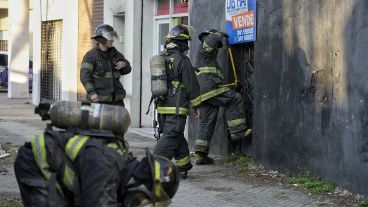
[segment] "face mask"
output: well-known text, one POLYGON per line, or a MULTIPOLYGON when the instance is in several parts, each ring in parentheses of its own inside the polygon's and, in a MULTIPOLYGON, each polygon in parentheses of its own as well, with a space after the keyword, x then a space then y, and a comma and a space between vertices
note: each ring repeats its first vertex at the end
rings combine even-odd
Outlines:
POLYGON ((179 46, 180 53, 181 52, 187 52, 189 50, 189 46, 188 43, 182 43, 178 44, 179 46))

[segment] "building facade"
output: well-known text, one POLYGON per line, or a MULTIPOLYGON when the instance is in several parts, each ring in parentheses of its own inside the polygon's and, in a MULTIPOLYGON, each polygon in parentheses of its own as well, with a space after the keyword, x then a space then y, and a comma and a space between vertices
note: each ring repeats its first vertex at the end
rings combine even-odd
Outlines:
MULTIPOLYGON (((240 71, 242 86, 250 91, 253 78, 254 110, 248 120, 253 123, 253 138, 243 142, 243 151, 251 155, 255 163, 261 164, 267 168, 286 173, 291 172, 295 175, 304 171, 309 171, 313 174, 334 183, 341 189, 346 189, 356 194, 368 196, 367 180, 368 164, 367 111, 368 90, 367 77, 367 34, 368 18, 366 14, 367 2, 355 0, 351 1, 335 0, 328 1, 288 0, 257 0, 257 41, 253 44, 241 44, 232 46, 237 67, 240 71), (254 46, 254 53, 246 52, 254 46), (253 77, 247 75, 254 69, 253 77)), ((202 0, 193 2, 189 13, 191 25, 198 30, 213 28, 225 30, 225 12, 226 0, 202 0)), ((219 154, 226 154, 226 136, 223 123, 223 117, 219 114, 217 130, 213 138, 212 153, 219 154)), ((189 137, 189 143, 193 143, 195 134, 192 130, 189 137)), ((220 55, 219 60, 226 62, 224 57, 220 55)), ((191 128, 197 126, 193 120, 191 128)), ((199 45, 194 40, 192 45, 199 45)), ((249 105, 243 106, 248 109, 249 105)))
MULTIPOLYGON (((274 170, 297 173, 307 170, 357 194, 368 195, 367 181, 368 161, 367 76, 367 39, 368 17, 366 13, 368 2, 356 0, 349 1, 337 0, 324 1, 294 0, 257 0, 257 41, 253 43, 245 43, 232 46, 236 66, 243 90, 242 95, 246 101, 244 106, 248 113, 248 121, 253 130, 253 137, 242 141, 243 152, 252 155, 255 162, 274 170)), ((14 84, 10 91, 10 97, 25 97, 28 93, 27 72, 29 55, 29 34, 28 25, 32 25, 33 55, 34 76, 33 81, 33 103, 37 104, 41 101, 70 100, 81 100, 85 95, 79 80, 79 70, 82 57, 87 50, 94 46, 94 42, 90 39, 96 26, 106 22, 116 28, 119 38, 115 45, 132 64, 133 71, 121 80, 127 91, 126 104, 132 118, 132 127, 152 127, 153 113, 145 115, 151 95, 149 59, 163 51, 164 39, 171 27, 181 23, 189 23, 195 30, 189 56, 194 60, 199 41, 196 37, 200 32, 210 29, 226 30, 226 19, 225 14, 226 0, 202 0, 198 1, 170 0, 49 0, 42 1, 11 0, 9 4, 9 23, 14 26, 9 28, 10 65, 10 82, 14 84), (13 55, 20 50, 20 56, 13 55), (16 36, 24 41, 16 41, 16 36), (26 27, 14 27, 18 24, 26 27)), ((218 117, 218 125, 211 144, 211 153, 224 156, 228 154, 227 134, 222 111, 218 117)), ((218 58, 228 83, 233 80, 229 64, 229 55, 222 49, 218 58)), ((192 148, 197 130, 190 130, 188 142, 192 148)), ((189 128, 196 129, 199 120, 190 119, 189 128)), ((0 10, 0 30, 1 26, 1 8, 0 10)))
POLYGON ((132 120, 132 127, 152 127, 153 113, 146 115, 147 108, 151 97, 149 60, 154 55, 161 53, 164 49, 164 42, 170 28, 181 23, 188 24, 188 3, 178 0, 150 0, 146 1, 118 0, 111 0, 107 1, 97 0, 61 1, 61 0, 35 2, 34 13, 40 14, 40 18, 34 20, 36 33, 33 37, 33 41, 36 46, 33 51, 35 55, 34 60, 34 82, 33 103, 37 104, 40 100, 48 100, 52 101, 59 100, 83 100, 85 96, 85 91, 79 80, 79 68, 83 55, 95 44, 90 39, 96 26, 103 23, 112 25, 117 31, 119 38, 114 42, 114 46, 125 55, 132 65, 132 72, 120 79, 127 93, 125 101, 126 107, 130 112, 132 120), (42 41, 53 44, 45 46, 42 41), (55 32, 50 35, 48 31, 55 32))

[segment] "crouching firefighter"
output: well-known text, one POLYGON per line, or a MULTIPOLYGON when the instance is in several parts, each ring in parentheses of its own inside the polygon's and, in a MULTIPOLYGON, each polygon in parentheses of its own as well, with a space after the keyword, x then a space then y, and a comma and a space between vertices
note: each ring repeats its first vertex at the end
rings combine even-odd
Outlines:
POLYGON ((199 94, 199 87, 194 69, 189 59, 184 53, 189 50, 188 42, 191 38, 189 32, 188 26, 183 25, 179 25, 171 29, 165 44, 166 52, 160 56, 155 56, 151 59, 152 93, 158 114, 159 128, 158 134, 163 133, 154 149, 154 154, 160 155, 170 159, 174 158, 183 178, 186 178, 188 172, 192 167, 189 151, 188 144, 184 136, 184 131, 187 117, 189 113, 189 106, 196 108, 200 102, 197 98, 199 94))
POLYGON ((147 150, 145 157, 139 161, 128 151, 127 145, 123 139, 123 135, 127 130, 130 124, 130 118, 126 109, 119 106, 96 104, 83 104, 76 102, 70 102, 60 101, 51 106, 47 104, 40 104, 35 111, 40 114, 44 120, 52 120, 45 131, 34 137, 19 149, 14 167, 24 206, 38 206, 42 207, 49 206, 127 206, 141 206, 151 204, 155 206, 167 206, 177 190, 179 183, 179 174, 174 163, 163 157, 153 155, 147 150))
MULTIPOLYGON (((231 139, 233 145, 240 146, 240 140, 251 134, 251 130, 247 128, 246 116, 244 104, 242 97, 236 90, 232 89, 232 86, 236 86, 236 83, 232 84, 225 84, 223 73, 217 61, 218 50, 223 47, 223 40, 227 40, 227 34, 219 32, 215 30, 211 30, 201 33, 199 36, 201 43, 196 55, 196 67, 198 68, 197 77, 200 87, 200 98, 202 102, 200 109, 200 125, 199 125, 195 143, 195 157, 197 165, 212 164, 214 163, 213 159, 208 156, 210 141, 213 135, 217 120, 218 111, 221 106, 225 107, 225 113, 227 126, 231 139)), ((237 83, 237 78, 234 66, 233 64, 234 75, 237 83)), ((229 51, 231 60, 233 61, 231 51, 229 51)))

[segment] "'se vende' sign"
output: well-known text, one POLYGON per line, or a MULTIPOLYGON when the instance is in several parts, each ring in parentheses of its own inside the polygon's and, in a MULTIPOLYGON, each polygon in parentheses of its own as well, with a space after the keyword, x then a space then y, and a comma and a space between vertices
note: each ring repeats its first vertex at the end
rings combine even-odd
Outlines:
POLYGON ((229 44, 237 44, 247 42, 251 42, 256 40, 256 0, 226 0, 226 31, 229 36, 229 44))

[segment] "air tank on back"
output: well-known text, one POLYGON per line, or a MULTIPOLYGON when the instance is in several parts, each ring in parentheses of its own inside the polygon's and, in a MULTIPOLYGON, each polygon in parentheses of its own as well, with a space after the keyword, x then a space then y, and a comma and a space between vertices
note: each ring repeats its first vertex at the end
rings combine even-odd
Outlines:
POLYGON ((52 124, 57 127, 62 129, 66 129, 70 127, 82 128, 87 127, 87 129, 106 130, 111 131, 116 134, 124 134, 128 129, 130 125, 131 121, 130 116, 128 112, 124 107, 104 104, 93 103, 89 105, 85 105, 80 102, 58 101, 52 105, 49 113, 52 124))
POLYGON ((168 91, 167 87, 166 66, 166 61, 164 57, 157 55, 153 56, 150 60, 151 82, 151 87, 152 95, 155 96, 162 96, 166 95, 168 91))

